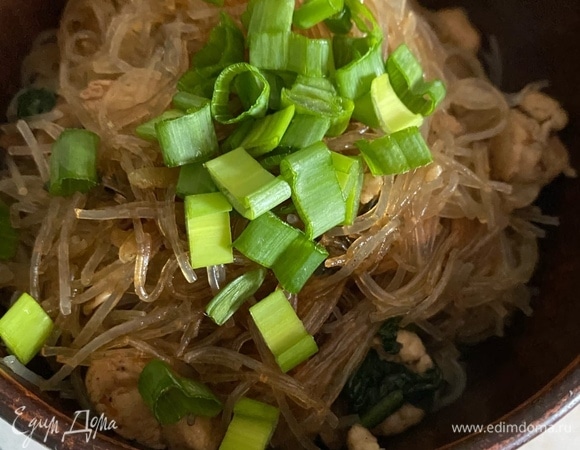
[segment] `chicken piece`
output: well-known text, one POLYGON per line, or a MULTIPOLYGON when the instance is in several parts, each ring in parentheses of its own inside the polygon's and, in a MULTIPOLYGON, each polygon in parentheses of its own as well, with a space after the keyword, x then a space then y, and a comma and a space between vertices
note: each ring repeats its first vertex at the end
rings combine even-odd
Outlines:
POLYGON ((425 410, 416 407, 409 403, 404 403, 398 410, 389 416, 380 424, 372 430, 375 435, 389 436, 402 433, 409 428, 419 423, 425 415, 425 410))
MULTIPOLYGON (((570 168, 568 154, 566 150, 557 138, 549 138, 545 136, 539 123, 533 118, 517 110, 511 110, 508 117, 508 122, 505 129, 490 141, 490 159, 493 178, 509 182, 523 184, 531 183, 542 186, 548 183, 559 174, 563 172, 569 175, 574 175, 574 171, 570 168)), ((561 126, 561 118, 556 120, 561 126)))
POLYGON ((175 424, 164 426, 162 432, 165 440, 171 450, 217 450, 223 437, 223 433, 217 420, 199 416, 194 418, 191 422, 185 417, 175 424))
POLYGON ((479 33, 472 25, 465 11, 461 8, 450 8, 448 9, 443 9, 435 13, 435 27, 440 39, 444 42, 449 42, 476 55, 481 45, 481 37, 479 33))
POLYGON ((108 420, 115 420, 117 427, 116 432, 125 438, 155 449, 164 449, 165 445, 162 440, 162 428, 142 399, 137 386, 140 373, 148 361, 140 358, 128 359, 120 355, 95 360, 91 362, 85 378, 85 383, 89 397, 98 413, 104 413, 108 420))
POLYGON ((568 116, 566 112, 556 100, 545 94, 539 91, 529 90, 523 97, 519 105, 520 108, 539 123, 548 125, 550 131, 560 131, 568 124, 568 116))
POLYGON ((375 177, 370 173, 365 173, 364 176, 360 199, 361 204, 366 204, 372 201, 379 193, 383 185, 383 179, 379 176, 375 177))
POLYGON ((428 354, 424 345, 420 337, 415 333, 405 330, 398 330, 396 340, 402 346, 398 354, 401 362, 415 372, 421 374, 433 367, 433 362, 431 358, 428 354))
POLYGON ((364 427, 358 424, 354 424, 350 429, 348 433, 347 442, 348 450, 383 450, 379 446, 376 438, 372 435, 370 431, 364 427))

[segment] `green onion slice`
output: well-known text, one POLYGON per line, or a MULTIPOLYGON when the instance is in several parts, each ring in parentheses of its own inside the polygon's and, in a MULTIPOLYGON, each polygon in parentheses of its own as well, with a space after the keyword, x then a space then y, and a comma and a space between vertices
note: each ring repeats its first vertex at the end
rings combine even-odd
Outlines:
POLYGON ((220 22, 211 30, 209 38, 205 45, 197 52, 192 57, 192 68, 213 68, 212 73, 216 74, 224 68, 234 63, 241 62, 244 60, 244 37, 242 32, 231 18, 227 14, 222 12, 220 22))
POLYGON ((364 176, 363 165, 360 157, 354 157, 343 155, 332 151, 332 160, 333 164, 346 206, 346 216, 343 225, 351 225, 357 217, 364 176))
POLYGON ((382 40, 383 33, 381 28, 374 15, 365 3, 359 0, 344 0, 345 5, 350 11, 352 20, 357 27, 361 32, 370 36, 376 39, 382 40))
POLYGON ((214 117, 218 122, 225 124, 235 123, 250 117, 260 117, 264 115, 267 109, 270 92, 270 88, 266 79, 259 69, 247 63, 236 63, 225 68, 219 75, 216 81, 211 103, 211 110, 214 117), (236 116, 230 99, 235 78, 244 73, 251 75, 251 81, 257 85, 259 89, 259 95, 252 99, 251 106, 236 116))
POLYGON ((210 99, 208 98, 199 96, 188 92, 183 91, 179 91, 172 97, 172 103, 174 107, 182 111, 198 110, 210 103, 210 99))
POLYGON ((234 241, 233 246, 244 255, 251 260, 265 267, 271 268, 279 257, 280 258, 290 243, 300 236, 301 232, 295 228, 283 221, 271 212, 267 212, 249 223, 237 239, 234 241))
POLYGON ((290 33, 288 40, 288 57, 286 66, 286 70, 310 77, 324 77, 328 75, 333 68, 331 40, 327 39, 314 39, 295 33, 290 33))
POLYGON ((243 397, 234 404, 234 415, 232 420, 229 425, 219 450, 265 450, 273 434, 278 422, 279 416, 279 412, 278 408, 256 400, 245 397, 243 397))
POLYGON ((278 146, 288 127, 294 115, 295 108, 293 104, 279 111, 256 120, 246 135, 240 146, 247 150, 251 156, 256 157, 269 152, 278 146))
MULTIPOLYGON (((335 74, 336 84, 339 92, 341 96, 354 100, 362 96, 370 90, 372 81, 378 76, 384 73, 384 63, 382 57, 382 39, 379 39, 367 37, 357 41, 363 44, 367 47, 366 52, 359 56, 355 52, 353 60, 336 70, 335 74)), ((351 39, 343 39, 338 37, 334 40, 335 44, 341 42, 348 44, 354 41, 351 39)))
POLYGON ((182 111, 174 109, 169 110, 165 111, 160 115, 136 127, 135 132, 140 138, 152 141, 156 141, 157 139, 156 124, 162 121, 176 118, 181 117, 185 114, 182 111))
POLYGON ((263 268, 259 268, 247 272, 227 284, 207 305, 205 309, 206 314, 218 325, 222 325, 238 310, 240 306, 258 290, 264 281, 267 271, 263 268))
POLYGON ((423 117, 419 114, 415 114, 408 109, 399 98, 391 85, 389 75, 385 73, 373 80, 371 87, 371 99, 374 109, 375 114, 382 130, 388 133, 393 133, 409 127, 419 127, 423 122, 423 117))
POLYGON ((97 155, 100 139, 98 135, 90 131, 82 129, 66 129, 59 136, 52 146, 52 153, 50 159, 50 185, 49 190, 51 194, 61 196, 69 196, 76 192, 87 192, 98 184, 97 167, 97 155))
POLYGON ((425 116, 430 115, 444 98, 446 94, 446 90, 444 85, 440 80, 436 80, 429 82, 425 82, 423 70, 419 62, 407 46, 403 44, 390 54, 386 64, 390 80, 393 88, 401 100, 411 112, 425 116))
POLYGON ((212 29, 210 36, 206 44, 192 58, 192 66, 180 79, 178 83, 178 90, 184 91, 204 97, 211 97, 217 75, 226 67, 230 65, 244 60, 244 38, 241 31, 227 14, 222 13, 220 23, 212 29))
POLYGON ((250 313, 267 346, 273 354, 282 371, 287 372, 301 363, 317 352, 318 348, 314 339, 306 330, 282 291, 277 290, 250 308, 250 313))
POLYGON ((352 23, 350 9, 345 5, 342 10, 338 13, 324 20, 326 26, 332 33, 337 34, 348 34, 352 28, 352 23))
POLYGON ((10 208, 2 202, 0 200, 0 260, 11 260, 16 254, 19 243, 19 236, 17 230, 13 228, 10 217, 10 208))
POLYGON ((306 0, 299 8, 294 11, 293 19, 293 23, 296 27, 304 29, 310 28, 326 19, 339 13, 344 9, 344 0, 306 0))
POLYGON ((250 64, 261 69, 276 70, 285 70, 288 64, 289 54, 289 43, 290 31, 285 31, 281 32, 262 32, 249 35, 249 58, 250 64))
POLYGON ((217 139, 211 118, 210 105, 206 105, 197 111, 190 112, 184 116, 173 119, 169 119, 158 122, 155 126, 165 165, 169 167, 174 167, 201 161, 205 161, 213 156, 217 152, 218 148, 217 139))
POLYGON ((185 197, 185 208, 186 226, 190 251, 190 256, 192 268, 197 268, 229 263, 233 262, 232 242, 229 212, 232 208, 226 197, 219 192, 203 194, 189 195, 185 197))
POLYGON ((305 114, 295 114, 280 142, 280 147, 285 147, 295 150, 303 148, 322 140, 329 129, 331 124, 330 118, 322 116, 313 116, 305 114))
POLYGON ((151 410, 158 421, 163 425, 175 423, 187 415, 196 415, 208 417, 215 417, 222 409, 222 404, 209 388, 197 381, 177 375, 168 364, 160 360, 152 360, 144 368, 140 375, 138 383, 138 389, 145 403, 151 410))
POLYGON ((329 256, 324 247, 308 239, 304 234, 300 233, 297 238, 290 242, 281 255, 276 260, 272 266, 272 269, 281 286, 287 291, 291 293, 298 293, 310 278, 323 261, 329 256))
POLYGON ((291 28, 294 9, 295 4, 294 0, 278 0, 274 1, 268 0, 256 0, 250 2, 248 9, 250 16, 248 27, 248 36, 252 36, 253 34, 268 33, 289 32, 291 28))
POLYGON ((176 193, 179 197, 183 198, 188 195, 209 193, 219 191, 209 174, 209 173, 202 163, 193 163, 181 166, 176 188, 176 193))
POLYGON ((53 329, 53 323, 51 319, 36 300, 27 293, 23 293, 13 305, 8 310, 0 320, 0 336, 11 353, 15 355, 22 364, 26 365, 36 355, 50 335, 53 329))
POLYGON ((235 209, 243 216, 251 220, 257 217, 288 199, 291 194, 290 186, 283 180, 276 177, 267 171, 241 147, 207 162, 205 165, 217 186, 226 196, 235 209))
POLYGON ((429 164, 432 160, 432 156, 430 151, 418 128, 411 127, 395 133, 378 138, 372 141, 362 140, 357 141, 356 143, 373 175, 377 176, 403 173, 415 168, 429 164))
POLYGON ((338 96, 331 82, 325 78, 315 77, 307 77, 299 76, 291 89, 282 89, 281 99, 281 103, 283 107, 291 105, 295 105, 297 114, 303 114, 330 119, 331 125, 327 133, 328 136, 337 136, 343 133, 348 125, 354 108, 354 104, 350 99, 338 96))
POLYGON ((319 142, 289 155, 280 164, 281 174, 290 185, 292 190, 292 199, 297 209, 298 213, 305 225, 307 236, 311 239, 319 236, 333 227, 345 221, 346 207, 333 165, 330 151, 323 142, 319 142))

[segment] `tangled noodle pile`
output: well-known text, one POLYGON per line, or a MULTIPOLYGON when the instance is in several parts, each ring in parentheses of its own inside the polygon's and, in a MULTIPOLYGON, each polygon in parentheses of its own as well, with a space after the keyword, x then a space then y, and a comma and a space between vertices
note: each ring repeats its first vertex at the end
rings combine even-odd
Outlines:
MULTIPOLYGON (((15 291, 29 291, 55 321, 60 333, 42 351, 55 362, 56 374, 42 386, 47 389, 72 390, 81 403, 90 401, 82 379, 86 366, 97 366, 105 361, 129 361, 137 369, 153 356, 169 362, 180 372, 200 379, 225 398, 224 425, 236 400, 247 393, 279 405, 283 418, 272 443, 314 449, 313 438, 342 426, 341 409, 335 403, 345 383, 365 355, 381 322, 395 316, 403 316, 402 325, 415 324, 432 344, 434 357, 452 387, 443 403, 458 396, 464 384, 452 342, 474 342, 502 333, 507 319, 516 309, 530 314, 530 293, 526 285, 538 260, 537 239, 545 235, 541 225, 558 223, 532 205, 541 188, 562 172, 573 177, 565 148, 554 134, 567 124, 566 113, 533 84, 516 94, 506 95, 491 84, 476 57, 478 42, 458 38, 449 14, 427 12, 405 0, 367 1, 380 20, 386 36, 385 55, 403 42, 419 57, 428 78, 444 79, 448 93, 443 105, 426 121, 421 130, 433 151, 434 163, 401 175, 376 177, 366 174, 359 216, 353 225, 330 230, 320 240, 331 254, 324 266, 291 301, 309 332, 315 335, 321 351, 288 374, 281 374, 244 307, 225 326, 217 327, 202 313, 205 305, 221 287, 253 264, 238 253, 233 264, 194 271, 189 264, 182 203, 175 201, 176 170, 164 168, 158 145, 135 136, 135 127, 168 109, 180 75, 189 68, 189 55, 200 48, 219 19, 218 8, 199 0, 70 0, 57 33, 48 32, 40 36, 23 66, 23 83, 57 89, 59 102, 52 112, 2 125, 7 172, 0 182, 0 193, 10 199, 12 224, 20 231, 21 244, 15 261, 0 265, 0 285, 15 291), (49 176, 48 159, 51 143, 68 127, 84 127, 102 136, 98 167, 103 183, 89 194, 76 194, 69 198, 51 197, 44 188, 49 176)), ((352 155, 356 140, 377 132, 353 121, 344 135, 326 140, 334 151, 352 155)), ((244 1, 226 0, 224 8, 237 22, 246 5, 244 1)), ((162 429, 155 423, 140 441, 159 447, 162 429)), ((317 26, 308 33, 323 37, 327 30, 317 26)), ((233 225, 234 236, 245 226, 241 219, 233 225)), ((277 284, 273 276, 265 282, 271 291, 277 284)))

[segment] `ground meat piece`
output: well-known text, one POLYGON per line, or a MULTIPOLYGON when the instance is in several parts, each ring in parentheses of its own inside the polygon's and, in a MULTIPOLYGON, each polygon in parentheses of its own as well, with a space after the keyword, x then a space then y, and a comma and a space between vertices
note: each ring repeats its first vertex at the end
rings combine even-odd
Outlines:
POLYGON ((141 397, 137 385, 140 373, 148 361, 140 358, 129 359, 121 355, 94 360, 89 367, 85 380, 88 395, 98 413, 104 413, 108 420, 115 420, 117 427, 116 432, 127 439, 134 440, 146 446, 157 449, 165 448, 161 433, 161 427, 141 397))

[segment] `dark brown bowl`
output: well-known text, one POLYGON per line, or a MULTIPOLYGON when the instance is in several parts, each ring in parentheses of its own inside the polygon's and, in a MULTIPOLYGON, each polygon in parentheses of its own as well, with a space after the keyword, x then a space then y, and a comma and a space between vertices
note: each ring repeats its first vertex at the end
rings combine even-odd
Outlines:
MULTIPOLYGON (((533 283, 540 293, 533 301, 534 313, 530 318, 516 316, 503 339, 493 339, 467 350, 464 355, 468 373, 468 387, 462 398, 454 404, 427 418, 410 432, 389 440, 388 449, 514 449, 533 438, 541 426, 551 425, 580 403, 580 338, 578 293, 580 289, 580 180, 560 178, 545 190, 538 202, 546 213, 560 217, 561 225, 550 230, 540 244, 542 255, 533 283), (518 425, 518 431, 464 436, 452 432, 451 424, 487 424, 500 423, 518 425), (529 427, 523 432, 522 424, 535 426, 535 432, 529 427)), ((573 166, 580 169, 580 91, 578 87, 580 67, 580 3, 576 0, 556 0, 549 2, 538 0, 485 0, 475 1, 423 0, 423 5, 434 8, 460 4, 468 10, 472 19, 485 36, 496 36, 504 65, 502 87, 505 91, 516 91, 532 80, 550 80, 551 84, 547 91, 559 100, 570 113, 570 124, 562 135, 571 152, 573 166)), ((57 23, 64 0, 0 0, 0 110, 4 111, 7 103, 18 88, 18 75, 20 63, 36 33, 57 23)), ((27 416, 18 417, 17 425, 25 428, 33 418, 50 420, 53 416, 59 421, 60 432, 50 434, 45 444, 54 449, 135 449, 121 440, 100 433, 87 444, 85 434, 68 435, 61 443, 62 432, 71 429, 70 411, 49 397, 38 393, 0 369, 0 417, 11 423, 17 418, 15 408, 25 406, 27 416)), ((35 435, 36 440, 43 440, 45 433, 39 431, 35 435)))

